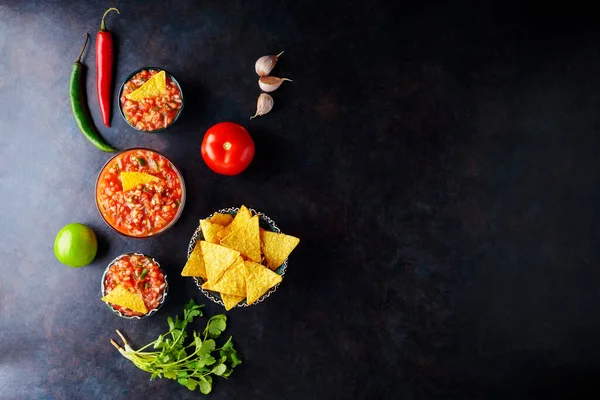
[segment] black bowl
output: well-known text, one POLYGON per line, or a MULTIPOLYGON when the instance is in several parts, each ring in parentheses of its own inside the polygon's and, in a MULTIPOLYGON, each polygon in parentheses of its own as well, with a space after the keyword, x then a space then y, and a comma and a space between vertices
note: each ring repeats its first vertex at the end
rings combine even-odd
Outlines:
POLYGON ((161 68, 155 67, 143 67, 131 73, 123 82, 119 90, 118 103, 120 113, 123 118, 127 123, 130 126, 134 129, 140 132, 147 133, 158 133, 164 131, 169 128, 176 123, 180 116, 183 110, 185 103, 183 92, 181 86, 175 77, 169 72, 161 68), (134 76, 143 70, 150 70, 165 71, 166 75, 176 84, 179 89, 181 94, 182 106, 173 121, 167 127, 156 130, 150 131, 143 130, 138 128, 131 124, 125 115, 122 108, 121 99, 125 84, 134 76))

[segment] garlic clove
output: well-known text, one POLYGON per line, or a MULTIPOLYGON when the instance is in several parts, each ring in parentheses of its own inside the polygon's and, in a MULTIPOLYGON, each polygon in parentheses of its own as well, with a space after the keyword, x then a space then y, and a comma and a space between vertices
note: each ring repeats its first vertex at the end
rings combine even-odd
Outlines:
POLYGON ((283 54, 283 51, 277 55, 272 55, 264 56, 258 59, 255 64, 255 69, 256 73, 260 76, 268 76, 274 67, 277 62, 278 58, 283 54))
POLYGON ((259 87, 265 92, 272 92, 276 90, 284 81, 288 81, 292 82, 292 79, 274 77, 272 76, 266 76, 259 78, 258 83, 259 87))
POLYGON ((249 118, 251 119, 255 118, 255 117, 264 115, 271 111, 273 107, 274 103, 274 102, 273 98, 269 95, 265 93, 261 93, 259 97, 257 103, 257 109, 255 115, 249 118))

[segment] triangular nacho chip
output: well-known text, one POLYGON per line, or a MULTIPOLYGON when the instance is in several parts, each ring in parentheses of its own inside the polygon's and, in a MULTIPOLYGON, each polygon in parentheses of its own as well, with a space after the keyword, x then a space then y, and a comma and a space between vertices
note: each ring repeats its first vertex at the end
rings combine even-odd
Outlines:
POLYGON ((239 252, 217 244, 210 243, 205 241, 200 241, 201 249, 205 263, 207 278, 211 284, 218 281, 223 274, 233 263, 239 256, 239 252))
POLYGON ((135 188, 139 185, 144 185, 153 182, 157 182, 162 179, 146 173, 136 172, 121 172, 120 175, 123 191, 127 191, 135 188))
POLYGON ((181 273, 182 276, 187 276, 207 278, 206 269, 202 252, 200 242, 197 242, 181 273))
POLYGON ((143 84, 137 89, 131 93, 125 96, 127 99, 135 101, 140 101, 147 98, 152 98, 160 96, 166 94, 166 74, 164 70, 162 70, 154 75, 143 84))
POLYGON ((220 225, 224 227, 228 226, 233 220, 234 216, 230 214, 220 213, 216 213, 210 218, 209 219, 210 222, 220 225))
POLYGON ((242 205, 239 210, 232 222, 226 227, 222 230, 218 232, 218 236, 222 239, 227 236, 231 233, 247 223, 247 222, 252 216, 250 211, 245 207, 247 206, 242 205))
POLYGON ((267 266, 273 270, 277 269, 287 259, 289 255, 298 244, 299 240, 298 238, 280 233, 263 230, 260 233, 262 247, 262 251, 266 260, 267 266))
POLYGON ((224 228, 224 226, 211 222, 207 220, 200 220, 200 224, 205 241, 212 243, 219 244, 220 240, 217 233, 224 228))
POLYGON ((143 300, 142 296, 138 293, 133 293, 126 289, 123 285, 119 284, 111 291, 100 300, 115 305, 128 308, 128 309, 144 314, 148 313, 148 310, 143 300))
POLYGON ((221 293, 221 296, 225 306, 226 310, 228 311, 233 308, 241 301, 246 297, 244 296, 240 296, 232 295, 221 293))
POLYGON ((250 261, 244 261, 246 279, 247 301, 248 305, 252 304, 271 288, 282 282, 282 277, 269 269, 260 264, 250 261))
POLYGON ((246 297, 246 286, 244 264, 242 257, 240 255, 234 262, 223 274, 219 280, 215 283, 209 282, 204 283, 202 287, 205 289, 219 292, 222 294, 228 294, 246 297))
MULTIPOLYGON (((260 243, 259 224, 258 215, 257 214, 236 230, 232 232, 227 236, 221 239, 221 244, 227 247, 238 251, 243 255, 252 260, 257 262, 261 261, 260 243)), ((235 223, 235 219, 231 224, 235 223)))

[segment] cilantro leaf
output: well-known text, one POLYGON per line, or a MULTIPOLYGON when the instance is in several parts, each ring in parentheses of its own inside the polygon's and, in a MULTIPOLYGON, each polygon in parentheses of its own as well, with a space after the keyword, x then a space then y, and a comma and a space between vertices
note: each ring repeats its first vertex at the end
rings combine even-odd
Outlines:
POLYGON ((207 375, 208 376, 200 376, 199 384, 200 388, 200 391, 204 394, 209 394, 212 389, 212 379, 211 377, 207 375))
POLYGON ((227 317, 223 314, 219 314, 212 317, 208 322, 207 326, 205 330, 205 334, 213 338, 218 338, 223 331, 225 330, 226 326, 226 321, 227 317))
POLYGON ((187 378, 188 376, 188 372, 184 370, 185 371, 181 371, 176 375, 178 379, 183 378, 187 378))
POLYGON ((206 365, 211 365, 215 363, 213 362, 216 362, 215 358, 209 354, 204 354, 199 358, 198 363, 199 367, 203 367, 206 365))
POLYGON ((190 378, 187 382, 186 387, 191 391, 195 390, 198 384, 198 381, 195 380, 190 378))
POLYGON ((177 382, 180 384, 184 386, 187 386, 188 380, 188 378, 179 378, 178 377, 177 382))
POLYGON ((227 342, 223 345, 220 351, 220 355, 221 357, 225 357, 231 361, 231 367, 234 368, 238 365, 242 363, 237 354, 237 352, 233 346, 232 339, 232 337, 230 337, 227 342))
POLYGON ((176 379, 177 373, 174 371, 165 371, 164 376, 165 378, 172 379, 176 379))
POLYGON ((162 334, 155 340, 153 348, 157 349, 162 346, 164 338, 164 337, 162 334))
POLYGON ((222 375, 226 370, 227 369, 225 365, 223 364, 216 364, 218 365, 214 366, 212 370, 210 371, 214 374, 218 376, 222 375))
POLYGON ((211 352, 215 349, 216 345, 215 341, 211 339, 202 342, 202 344, 199 350, 198 350, 196 354, 199 355, 207 354, 211 352))

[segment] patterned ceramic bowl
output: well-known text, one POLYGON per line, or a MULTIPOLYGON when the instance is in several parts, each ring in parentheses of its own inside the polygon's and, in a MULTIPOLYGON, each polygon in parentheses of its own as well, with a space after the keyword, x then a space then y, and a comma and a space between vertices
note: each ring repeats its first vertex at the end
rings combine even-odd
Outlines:
MULTIPOLYGON (((273 220, 264 214, 253 209, 249 208, 252 215, 259 215, 259 226, 263 229, 279 233, 282 233, 273 220)), ((214 302, 223 306, 224 306, 221 296, 218 292, 209 291, 201 287, 205 281, 200 277, 194 277, 196 284, 202 293, 208 298, 214 302)), ((191 239, 188 248, 187 257, 189 258, 198 240, 202 240, 204 239, 202 231, 200 226, 197 227, 191 239)), ((240 208, 234 207, 230 208, 222 209, 211 214, 207 219, 212 217, 217 213, 230 214, 235 216, 240 208)), ((276 291, 280 284, 278 284, 270 289, 255 302, 251 305, 257 304, 263 301, 276 291)), ((288 267, 288 260, 286 259, 282 265, 273 271, 284 277, 285 274, 288 267)), ((249 307, 245 299, 236 305, 236 307, 249 307)))
POLYGON ((119 256, 109 263, 102 276, 101 287, 101 295, 102 297, 106 295, 105 290, 105 286, 107 278, 107 275, 111 267, 118 261, 126 257, 136 256, 148 258, 153 263, 157 265, 164 278, 164 288, 158 298, 158 304, 146 314, 138 316, 134 316, 126 315, 112 306, 111 304, 105 303, 110 310, 117 315, 123 318, 130 319, 143 319, 156 313, 164 303, 167 296, 169 287, 166 274, 158 262, 152 257, 139 253, 135 253, 126 253, 119 256))

